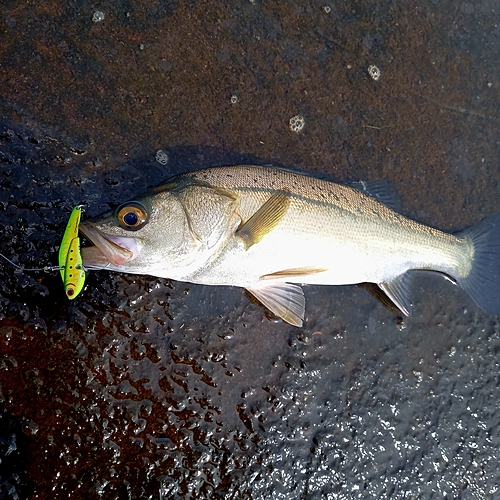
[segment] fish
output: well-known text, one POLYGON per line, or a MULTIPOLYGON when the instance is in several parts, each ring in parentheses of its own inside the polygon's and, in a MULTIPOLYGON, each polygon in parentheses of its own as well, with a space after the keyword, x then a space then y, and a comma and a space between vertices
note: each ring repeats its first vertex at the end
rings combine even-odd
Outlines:
POLYGON ((500 315, 500 212, 455 235, 441 231, 408 218, 392 208, 395 199, 383 183, 339 184, 284 169, 248 165, 209 168, 180 175, 94 220, 82 222, 79 229, 92 244, 81 249, 84 268, 109 270, 160 277, 203 285, 226 285, 244 288, 273 313, 291 325, 302 327, 305 315, 305 298, 301 284, 343 285, 374 283, 404 315, 408 315, 411 306, 409 281, 414 271, 425 270, 440 273, 457 284, 487 313, 500 315))

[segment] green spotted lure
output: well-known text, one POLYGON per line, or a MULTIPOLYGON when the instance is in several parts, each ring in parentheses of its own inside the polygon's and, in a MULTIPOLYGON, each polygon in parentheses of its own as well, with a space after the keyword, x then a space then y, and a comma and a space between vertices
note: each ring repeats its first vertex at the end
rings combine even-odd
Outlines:
POLYGON ((32 268, 28 269, 21 265, 15 263, 0 252, 0 256, 8 262, 20 272, 30 271, 29 272, 43 271, 47 272, 60 271, 65 290, 66 296, 71 300, 77 297, 82 290, 85 282, 86 274, 83 267, 82 258, 80 251, 80 238, 78 237, 79 227, 83 205, 79 205, 74 207, 71 214, 59 248, 59 266, 46 266, 42 268, 32 268))
POLYGON ((82 210, 82 206, 78 205, 73 209, 66 227, 61 243, 59 251, 59 267, 65 290, 66 296, 71 300, 77 297, 82 290, 85 282, 86 273, 83 267, 80 249, 80 240, 78 233, 82 210))

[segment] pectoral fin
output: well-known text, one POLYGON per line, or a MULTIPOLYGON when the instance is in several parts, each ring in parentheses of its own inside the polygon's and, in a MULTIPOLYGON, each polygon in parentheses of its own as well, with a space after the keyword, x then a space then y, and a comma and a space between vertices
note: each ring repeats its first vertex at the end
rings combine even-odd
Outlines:
POLYGON ((379 286, 404 315, 408 316, 411 303, 408 297, 409 296, 408 287, 410 277, 410 273, 405 273, 389 281, 379 284, 379 286))
POLYGON ((302 326, 305 312, 305 300, 301 286, 287 283, 278 283, 260 282, 253 286, 246 289, 259 300, 266 307, 289 324, 300 327, 302 326))
POLYGON ((247 250, 253 245, 259 242, 264 236, 272 231, 279 223, 287 212, 290 202, 290 197, 285 192, 280 192, 275 194, 264 203, 250 219, 249 219, 234 233, 243 240, 246 246, 247 250))

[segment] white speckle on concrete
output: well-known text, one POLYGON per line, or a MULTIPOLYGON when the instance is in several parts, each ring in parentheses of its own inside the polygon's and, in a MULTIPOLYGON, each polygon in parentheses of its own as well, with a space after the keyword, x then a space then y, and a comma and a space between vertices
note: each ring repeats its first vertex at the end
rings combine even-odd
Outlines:
POLYGON ((98 11, 98 10, 94 12, 92 16, 92 20, 94 23, 98 23, 103 21, 105 19, 105 15, 102 11, 98 11))
POLYGON ((375 80, 379 80, 381 73, 380 69, 376 66, 374 65, 370 65, 368 68, 368 74, 375 80))
POLYGON ((305 124, 305 118, 300 115, 296 115, 289 120, 289 124, 290 128, 292 131, 297 133, 301 131, 304 128, 305 124))

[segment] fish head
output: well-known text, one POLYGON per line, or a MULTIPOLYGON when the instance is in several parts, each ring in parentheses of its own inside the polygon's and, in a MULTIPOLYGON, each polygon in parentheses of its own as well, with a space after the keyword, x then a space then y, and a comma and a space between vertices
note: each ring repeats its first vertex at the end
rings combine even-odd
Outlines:
POLYGON ((212 187, 184 182, 180 185, 176 183, 159 187, 138 198, 122 204, 116 209, 95 220, 82 222, 79 229, 93 245, 81 249, 83 266, 88 269, 106 269, 137 274, 144 274, 181 280, 187 280, 191 274, 204 265, 223 243, 227 236, 233 232, 240 222, 236 212, 238 201, 236 196, 212 187))

